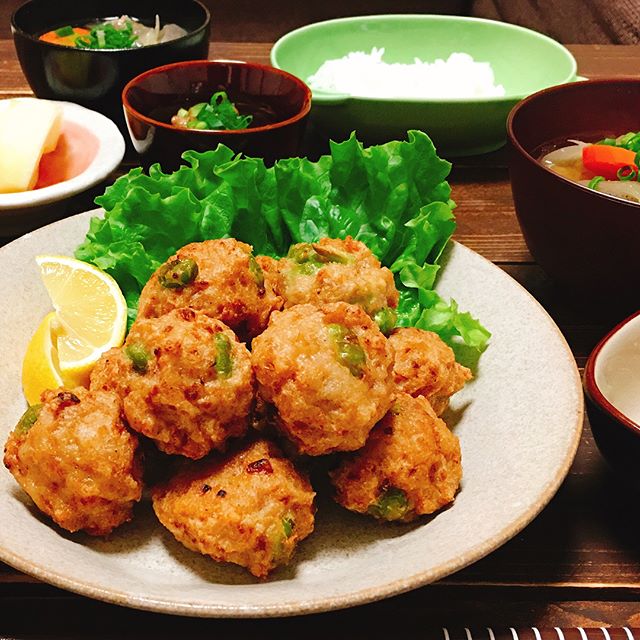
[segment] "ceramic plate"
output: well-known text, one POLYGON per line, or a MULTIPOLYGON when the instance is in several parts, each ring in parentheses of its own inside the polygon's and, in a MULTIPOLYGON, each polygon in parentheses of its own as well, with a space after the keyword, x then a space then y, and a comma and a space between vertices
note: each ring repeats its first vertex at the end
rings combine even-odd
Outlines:
MULTIPOLYGON (((321 502, 314 534, 302 544, 292 564, 261 583, 237 566, 219 565, 184 548, 156 522, 149 504, 141 504, 136 518, 103 541, 62 532, 39 515, 3 466, 0 473, 0 559, 44 581, 98 599, 142 609, 193 616, 246 617, 279 616, 323 611, 369 602, 433 582, 485 556, 520 531, 551 499, 565 476, 576 451, 582 424, 583 401, 580 381, 571 352, 553 321, 530 295, 500 269, 463 246, 453 244, 438 288, 443 295, 455 297, 462 307, 475 313, 493 333, 490 347, 482 357, 475 380, 454 398, 448 420, 461 441, 464 478, 454 505, 434 517, 409 525, 382 525, 321 502)), ((0 250, 0 288, 5 308, 2 323, 0 389, 4 410, 0 423, 0 438, 3 442, 25 408, 20 385, 20 364, 29 338, 50 306, 33 259, 39 253, 70 254, 88 230, 89 212, 30 233, 0 250)))

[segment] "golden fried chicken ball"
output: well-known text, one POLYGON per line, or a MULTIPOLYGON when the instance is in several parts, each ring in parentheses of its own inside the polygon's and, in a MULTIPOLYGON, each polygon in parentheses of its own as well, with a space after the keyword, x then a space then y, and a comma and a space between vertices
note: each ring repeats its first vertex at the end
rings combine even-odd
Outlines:
POLYGON ((155 489, 152 494, 153 507, 161 523, 186 547, 221 562, 230 562, 246 567, 255 576, 263 578, 276 567, 289 562, 298 543, 312 532, 314 527, 314 493, 307 479, 297 472, 293 464, 281 456, 275 445, 261 439, 223 457, 215 456, 188 466, 165 484, 155 489))
POLYGON ((132 371, 132 361, 124 353, 122 348, 117 347, 109 350, 102 354, 102 355, 90 373, 90 379, 89 388, 93 390, 112 391, 117 393, 123 399, 128 382, 128 378, 132 371))
POLYGON ((380 520, 408 522, 423 514, 430 514, 452 502, 459 486, 462 473, 459 440, 437 416, 425 398, 400 393, 392 408, 372 431, 364 448, 348 456, 330 475, 336 491, 335 500, 349 510, 370 515, 380 520))
POLYGON ((441 415, 447 408, 450 396, 460 390, 473 377, 470 370, 456 362, 453 350, 435 333, 415 328, 401 328, 393 331, 388 339, 394 349, 394 379, 399 389, 413 396, 423 396, 428 399, 437 415, 441 415))
MULTIPOLYGON (((158 318, 141 318, 134 323, 126 340, 122 356, 107 355, 112 361, 110 369, 120 371, 123 357, 129 360, 128 372, 120 386, 126 418, 132 429, 154 440, 158 448, 165 453, 178 454, 195 459, 203 457, 213 449, 223 449, 229 438, 241 436, 247 431, 254 393, 254 382, 249 352, 226 325, 200 312, 185 308, 172 311, 158 318)), ((97 384, 106 376, 102 373, 94 374, 92 384, 97 384)))
POLYGON ((390 329, 395 325, 395 309, 398 304, 398 294, 391 271, 380 263, 366 245, 348 236, 345 240, 324 238, 314 243, 300 243, 291 247, 286 258, 279 261, 278 291, 284 299, 285 307, 306 303, 316 306, 341 301, 361 306, 372 318, 378 314, 376 320, 390 329))
POLYGON ((295 306, 281 312, 275 312, 266 331, 253 340, 252 359, 261 397, 267 402, 274 405, 278 413, 277 422, 282 433, 296 445, 301 454, 320 455, 335 451, 351 451, 363 446, 369 432, 391 405, 395 388, 392 375, 392 352, 387 340, 362 308, 342 302, 316 307, 307 304, 295 306))
POLYGON ((142 291, 139 302, 138 318, 158 317, 174 309, 188 307, 202 311, 208 315, 225 323, 243 339, 248 339, 260 333, 267 325, 271 312, 282 307, 282 299, 275 293, 272 273, 263 271, 259 260, 253 256, 251 246, 233 239, 218 239, 185 245, 154 273, 142 291))
POLYGON ((30 407, 8 438, 4 454, 4 464, 41 511, 52 518, 61 527, 72 532, 82 530, 92 535, 105 535, 131 518, 134 503, 140 500, 142 493, 142 468, 137 450, 138 438, 128 431, 121 417, 122 407, 120 399, 115 393, 78 388, 72 391, 60 390, 43 392, 42 404, 30 407))

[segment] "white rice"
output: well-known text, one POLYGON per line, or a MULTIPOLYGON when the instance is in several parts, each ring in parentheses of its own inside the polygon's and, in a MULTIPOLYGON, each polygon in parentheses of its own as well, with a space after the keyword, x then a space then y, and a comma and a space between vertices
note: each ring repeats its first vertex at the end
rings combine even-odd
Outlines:
POLYGON ((342 58, 325 61, 317 71, 306 80, 313 90, 329 93, 337 93, 363 97, 406 98, 463 98, 505 96, 504 86, 495 84, 494 72, 489 62, 476 62, 467 53, 452 53, 447 60, 438 59, 431 63, 415 58, 413 64, 387 63, 382 60, 385 49, 374 47, 370 54, 361 51, 351 52, 342 58))

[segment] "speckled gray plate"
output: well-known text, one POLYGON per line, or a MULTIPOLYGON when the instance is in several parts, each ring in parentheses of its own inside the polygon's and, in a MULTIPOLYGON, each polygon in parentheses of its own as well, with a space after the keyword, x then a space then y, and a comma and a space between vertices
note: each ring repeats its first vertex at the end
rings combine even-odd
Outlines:
MULTIPOLYGON (((3 466, 0 470, 0 558, 16 568, 50 583, 88 596, 123 605, 162 612, 196 616, 245 617, 280 616, 322 611, 364 603, 433 582, 483 557, 520 531, 550 500, 565 476, 576 451, 582 424, 582 391, 574 360, 560 332, 538 303, 504 272, 463 246, 454 244, 438 288, 481 319, 493 333, 490 347, 482 357, 476 379, 454 398, 450 420, 462 443, 464 479, 454 506, 419 524, 383 526, 326 504, 320 504, 315 533, 301 547, 292 565, 278 572, 267 582, 257 582, 240 568, 218 564, 186 550, 158 525, 148 504, 141 504, 137 518, 104 541, 61 532, 37 513, 3 466)), ((25 407, 20 385, 21 362, 28 339, 50 306, 33 259, 39 253, 71 254, 86 232, 90 214, 82 214, 31 233, 0 250, 0 285, 4 305, 0 349, 0 396, 3 400, 0 437, 3 442, 25 407)))

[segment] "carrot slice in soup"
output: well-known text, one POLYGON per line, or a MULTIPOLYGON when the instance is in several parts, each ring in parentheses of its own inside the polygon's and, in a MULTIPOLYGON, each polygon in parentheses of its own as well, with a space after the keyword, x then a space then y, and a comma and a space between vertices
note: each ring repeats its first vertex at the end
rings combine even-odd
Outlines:
POLYGON ((617 172, 624 167, 632 167, 637 172, 638 168, 635 163, 635 152, 624 148, 607 145, 594 144, 589 146, 585 146, 582 151, 582 161, 585 169, 603 177, 608 180, 618 180, 617 172))

